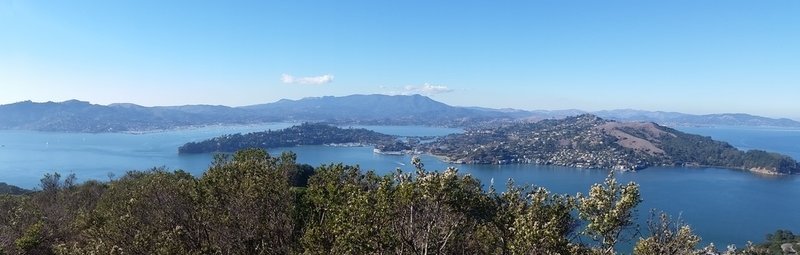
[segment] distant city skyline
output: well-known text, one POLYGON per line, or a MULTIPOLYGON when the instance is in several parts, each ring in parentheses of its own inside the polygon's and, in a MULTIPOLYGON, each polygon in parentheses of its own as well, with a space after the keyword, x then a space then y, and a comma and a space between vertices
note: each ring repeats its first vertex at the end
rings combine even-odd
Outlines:
POLYGON ((475 1, 412 1, 392 2, 370 1, 247 1, 225 2, 180 1, 30 1, 0 0, 0 105, 28 100, 40 102, 76 99, 98 104, 133 103, 148 106, 199 104, 239 106, 273 102, 281 99, 358 94, 423 94, 450 105, 535 110, 579 109, 588 111, 622 109, 683 112, 692 114, 741 113, 800 120, 800 4, 796 1, 606 1, 525 1, 497 2, 475 1))

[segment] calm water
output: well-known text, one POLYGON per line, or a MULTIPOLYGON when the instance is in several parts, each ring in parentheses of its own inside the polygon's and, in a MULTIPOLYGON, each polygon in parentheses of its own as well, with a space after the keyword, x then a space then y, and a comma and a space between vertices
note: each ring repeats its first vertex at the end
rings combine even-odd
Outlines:
MULTIPOLYGON (((680 217, 693 226, 706 242, 743 244, 748 240, 761 241, 765 234, 780 228, 800 231, 800 177, 766 177, 736 170, 707 168, 651 168, 637 173, 624 173, 617 176, 623 181, 634 181, 640 184, 644 201, 640 208, 640 222, 644 223, 651 208, 656 208, 680 217)), ((177 147, 186 142, 200 140, 228 133, 249 132, 288 127, 290 122, 264 125, 212 127, 141 134, 95 134, 49 133, 22 131, 0 131, 0 181, 32 189, 45 172, 75 173, 81 179, 107 179, 110 173, 119 176, 128 170, 165 166, 174 169, 183 169, 199 175, 209 166, 211 154, 177 155, 177 147)), ((608 171, 524 165, 489 166, 470 165, 457 165, 460 171, 478 177, 486 185, 493 181, 498 189, 504 189, 506 180, 513 178, 517 184, 535 184, 560 193, 586 193, 591 184, 602 181, 608 171)), ((289 149, 298 153, 298 161, 314 165, 342 162, 383 173, 391 172, 396 168, 411 170, 410 156, 373 155, 371 147, 348 147, 302 146, 289 149)), ((744 149, 758 148, 784 153, 800 160, 800 130, 759 129, 723 127, 719 128, 679 128, 684 131, 710 136, 744 149)), ((456 129, 419 127, 373 126, 368 128, 384 133, 402 135, 441 135, 460 131, 456 129)), ((422 156, 427 169, 443 169, 448 166, 432 157, 422 156)), ((279 153, 285 149, 272 149, 270 153, 279 153)))
POLYGON ((739 148, 747 150, 752 149, 760 149, 777 152, 791 156, 797 160, 800 160, 800 129, 757 128, 739 127, 705 127, 701 128, 693 127, 687 127, 683 128, 678 128, 682 131, 711 137, 718 140, 726 141, 739 148))

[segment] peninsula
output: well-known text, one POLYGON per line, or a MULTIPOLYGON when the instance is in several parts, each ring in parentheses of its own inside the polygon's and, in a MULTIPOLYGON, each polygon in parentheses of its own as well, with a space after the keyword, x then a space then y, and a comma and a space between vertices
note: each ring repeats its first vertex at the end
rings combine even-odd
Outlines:
POLYGON ((685 133, 650 122, 619 122, 603 119, 593 115, 586 114, 558 120, 545 120, 534 123, 523 123, 488 129, 473 129, 461 134, 448 135, 432 143, 423 144, 421 150, 443 157, 449 162, 471 164, 501 164, 524 163, 565 166, 583 168, 597 168, 623 170, 636 170, 654 166, 709 166, 742 169, 767 174, 791 174, 800 173, 800 165, 793 159, 784 155, 757 150, 742 151, 725 142, 716 141, 708 137, 685 133))

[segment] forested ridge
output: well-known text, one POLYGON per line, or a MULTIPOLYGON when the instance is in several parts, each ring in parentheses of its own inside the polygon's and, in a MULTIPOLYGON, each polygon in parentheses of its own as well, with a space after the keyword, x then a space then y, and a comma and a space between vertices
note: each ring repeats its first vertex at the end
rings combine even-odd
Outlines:
POLYGON ((305 123, 280 130, 272 130, 242 134, 234 134, 221 136, 197 142, 190 142, 183 145, 178 148, 179 153, 231 152, 247 148, 266 148, 289 147, 303 145, 348 144, 379 145, 389 145, 397 143, 397 139, 393 136, 380 133, 362 128, 343 128, 321 123, 305 123))
POLYGON ((637 205, 642 201, 637 183, 617 183, 612 174, 603 182, 592 186, 588 194, 555 194, 542 187, 521 187, 509 182, 507 191, 497 192, 491 187, 486 188, 476 179, 451 168, 443 171, 427 171, 418 158, 413 161, 416 171, 412 173, 397 172, 383 176, 351 166, 336 164, 317 167, 295 164, 295 154, 287 153, 274 157, 259 149, 247 149, 228 156, 218 156, 203 176, 195 177, 185 172, 160 169, 130 172, 119 178, 105 182, 89 181, 77 184, 74 176, 45 175, 37 192, 23 195, 0 195, 0 254, 614 254, 631 252, 615 250, 619 243, 635 243, 634 254, 780 254, 781 244, 800 241, 791 232, 781 231, 769 236, 769 243, 737 248, 697 247, 701 240, 688 225, 656 212, 647 227, 650 234, 642 236, 634 225, 637 205))

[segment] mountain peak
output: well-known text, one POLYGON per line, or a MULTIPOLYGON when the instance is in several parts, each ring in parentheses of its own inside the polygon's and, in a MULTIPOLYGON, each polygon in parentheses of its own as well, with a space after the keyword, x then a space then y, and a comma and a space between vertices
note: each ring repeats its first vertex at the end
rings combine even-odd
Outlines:
POLYGON ((131 103, 114 103, 107 106, 111 107, 128 108, 144 108, 144 106, 139 105, 131 103))
POLYGON ((62 102, 59 104, 74 105, 87 105, 91 104, 91 103, 87 101, 83 101, 75 99, 71 99, 62 102))
POLYGON ((451 125, 465 121, 477 119, 500 118, 508 118, 507 114, 482 111, 478 110, 451 106, 434 100, 428 97, 421 95, 353 94, 355 95, 339 96, 311 97, 295 100, 282 100, 272 103, 241 107, 241 108, 262 113, 268 113, 281 118, 292 120, 312 120, 336 122, 366 124, 385 124, 390 123, 400 125, 412 125, 416 124, 433 125, 451 125))

